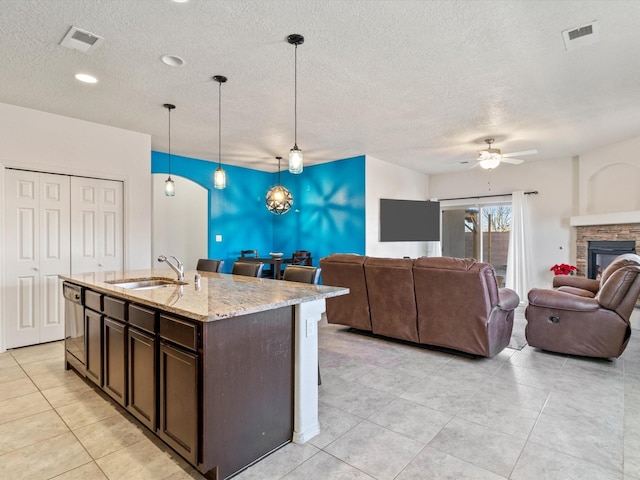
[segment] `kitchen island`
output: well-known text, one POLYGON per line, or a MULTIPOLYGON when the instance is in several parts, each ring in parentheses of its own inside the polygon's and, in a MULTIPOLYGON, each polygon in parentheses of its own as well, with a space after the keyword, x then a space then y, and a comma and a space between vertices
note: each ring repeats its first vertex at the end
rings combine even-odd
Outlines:
POLYGON ((304 443, 319 432, 317 408, 317 324, 323 311, 325 298, 347 294, 349 289, 222 274, 190 271, 185 273, 186 282, 146 288, 127 288, 117 285, 152 278, 176 279, 165 269, 62 275, 65 285, 75 287, 81 302, 82 320, 68 321, 66 336, 66 365, 96 384, 209 479, 228 478, 288 442, 304 443), (196 273, 202 274, 198 283, 193 280, 196 273))

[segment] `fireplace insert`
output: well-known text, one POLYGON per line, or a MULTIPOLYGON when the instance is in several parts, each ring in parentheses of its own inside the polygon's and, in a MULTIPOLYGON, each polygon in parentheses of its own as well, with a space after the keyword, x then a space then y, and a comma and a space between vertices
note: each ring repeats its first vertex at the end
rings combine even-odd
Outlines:
POLYGON ((617 256, 628 253, 636 253, 635 242, 634 240, 627 241, 588 241, 588 278, 595 279, 599 279, 604 270, 617 256))

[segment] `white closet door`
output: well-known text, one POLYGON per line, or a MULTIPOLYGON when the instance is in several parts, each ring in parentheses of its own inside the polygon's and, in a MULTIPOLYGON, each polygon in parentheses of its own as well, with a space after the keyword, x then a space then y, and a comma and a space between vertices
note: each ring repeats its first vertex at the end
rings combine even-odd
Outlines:
POLYGON ((78 177, 71 177, 71 240, 72 250, 71 269, 72 273, 107 271, 121 271, 123 267, 123 186, 122 182, 78 177))
POLYGON ((5 191, 5 253, 6 304, 4 313, 5 321, 6 347, 11 348, 64 338, 64 321, 62 313, 61 284, 57 275, 69 272, 70 259, 69 240, 70 221, 69 210, 69 177, 16 170, 6 170, 5 191))

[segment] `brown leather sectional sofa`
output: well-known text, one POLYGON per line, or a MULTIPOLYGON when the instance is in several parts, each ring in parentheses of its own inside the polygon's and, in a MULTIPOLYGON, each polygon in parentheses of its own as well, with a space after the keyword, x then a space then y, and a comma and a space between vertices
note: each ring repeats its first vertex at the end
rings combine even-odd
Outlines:
POLYGON ((350 288, 349 295, 327 299, 327 319, 329 323, 341 324, 393 338, 453 349, 484 357, 494 356, 509 344, 513 325, 514 310, 519 303, 519 297, 514 291, 497 286, 495 271, 491 265, 473 260, 442 257, 424 257, 416 259, 379 258, 348 254, 333 254, 320 260, 324 284, 350 288))

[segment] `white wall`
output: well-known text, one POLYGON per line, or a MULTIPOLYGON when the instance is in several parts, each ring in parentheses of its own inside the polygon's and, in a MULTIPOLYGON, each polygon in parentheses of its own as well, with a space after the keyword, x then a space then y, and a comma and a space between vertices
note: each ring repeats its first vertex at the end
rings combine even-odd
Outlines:
POLYGON ((183 263, 186 270, 195 269, 198 258, 208 258, 208 193, 205 188, 183 177, 172 175, 175 184, 176 194, 172 197, 168 197, 163 193, 167 174, 153 174, 153 223, 152 252, 154 267, 161 268, 167 267, 156 260, 160 254, 177 256, 183 263))
POLYGON ((427 255, 428 242, 379 242, 379 202, 380 198, 414 200, 429 200, 428 175, 424 174, 388 163, 370 156, 366 156, 365 165, 366 225, 366 238, 365 249, 366 255, 372 256, 398 258, 405 256, 413 258, 427 255))
MULTIPOLYGON (((478 168, 448 174, 432 175, 429 179, 429 190, 432 197, 441 199, 445 198, 504 194, 519 190, 530 191, 536 190, 540 193, 528 197, 531 210, 531 221, 533 232, 531 257, 533 265, 532 278, 533 287, 550 287, 552 275, 548 268, 557 263, 569 263, 575 259, 575 240, 569 225, 569 217, 575 214, 574 209, 575 161, 571 159, 559 159, 551 161, 528 161, 520 165, 501 165, 491 172, 478 168)), ((504 202, 504 197, 495 199, 504 202)), ((473 204, 473 200, 468 201, 473 204)))
POLYGON ((62 173, 124 181, 125 210, 124 215, 125 269, 149 268, 151 257, 151 180, 150 176, 151 140, 149 135, 24 108, 0 103, 0 130, 2 137, 0 144, 0 167, 13 167, 55 173, 62 173))

